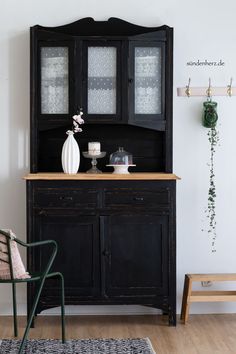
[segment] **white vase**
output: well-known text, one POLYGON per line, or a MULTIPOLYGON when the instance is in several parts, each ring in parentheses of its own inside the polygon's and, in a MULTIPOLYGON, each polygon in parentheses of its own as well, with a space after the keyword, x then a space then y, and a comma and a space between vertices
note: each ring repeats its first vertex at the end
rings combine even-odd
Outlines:
POLYGON ((67 131, 68 136, 63 145, 61 157, 62 166, 64 173, 71 174, 76 174, 78 171, 80 163, 80 150, 77 142, 74 137, 74 133, 71 131, 67 131))

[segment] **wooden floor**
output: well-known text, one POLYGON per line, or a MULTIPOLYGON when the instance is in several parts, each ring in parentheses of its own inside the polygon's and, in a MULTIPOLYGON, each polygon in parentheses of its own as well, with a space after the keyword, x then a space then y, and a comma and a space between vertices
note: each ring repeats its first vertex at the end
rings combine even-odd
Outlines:
MULTIPOLYGON (((71 316, 66 319, 66 325, 67 338, 126 338, 149 337, 157 354, 219 354, 236 353, 236 314, 229 314, 225 315, 193 315, 189 317, 189 323, 184 325, 179 322, 177 327, 168 327, 167 320, 164 316, 71 316)), ((60 338, 60 332, 59 317, 38 316, 35 327, 30 330, 30 338, 60 338)), ((12 321, 11 317, 0 317, 0 338, 12 338, 12 321)), ((25 324, 25 318, 19 317, 20 336, 21 335, 25 324)))

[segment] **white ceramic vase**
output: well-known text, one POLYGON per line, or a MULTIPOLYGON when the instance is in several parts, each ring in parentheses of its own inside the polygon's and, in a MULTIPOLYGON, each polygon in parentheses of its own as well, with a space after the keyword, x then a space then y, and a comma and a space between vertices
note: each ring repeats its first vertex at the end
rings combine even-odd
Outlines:
POLYGON ((68 136, 63 145, 61 157, 62 166, 64 173, 71 174, 76 174, 78 171, 80 163, 80 150, 77 142, 74 137, 74 133, 71 131, 67 131, 68 136))

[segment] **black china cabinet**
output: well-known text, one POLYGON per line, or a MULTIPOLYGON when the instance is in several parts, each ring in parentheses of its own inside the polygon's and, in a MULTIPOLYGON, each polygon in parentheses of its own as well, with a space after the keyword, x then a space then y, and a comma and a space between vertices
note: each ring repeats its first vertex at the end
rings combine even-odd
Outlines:
MULTIPOLYGON (((176 177, 172 172, 172 82, 173 50, 172 46, 173 30, 167 26, 152 28, 138 26, 116 18, 101 23, 89 18, 85 18, 67 25, 58 27, 33 26, 31 30, 31 172, 27 177, 27 236, 29 242, 53 238, 58 242, 59 250, 54 268, 64 273, 66 304, 139 304, 156 307, 169 315, 169 325, 176 325, 176 278, 175 259, 176 217, 175 213, 176 177), (75 135, 81 151, 87 151, 88 141, 101 141, 102 151, 107 151, 107 157, 98 161, 103 173, 97 176, 86 174, 90 162, 82 156, 78 175, 67 175, 62 173, 61 160, 61 149, 66 137, 65 132, 71 128, 72 117, 82 108, 84 121, 83 132, 75 135), (111 167, 106 166, 109 162, 109 154, 117 150, 119 145, 132 153, 136 167, 131 167, 129 175, 113 175, 111 167)), ((59 305, 58 284, 54 279, 48 280, 37 309, 37 313, 59 305)), ((48 250, 28 253, 28 266, 36 272, 48 260, 48 250)), ((35 288, 31 284, 28 288, 28 311, 31 306, 35 288)))

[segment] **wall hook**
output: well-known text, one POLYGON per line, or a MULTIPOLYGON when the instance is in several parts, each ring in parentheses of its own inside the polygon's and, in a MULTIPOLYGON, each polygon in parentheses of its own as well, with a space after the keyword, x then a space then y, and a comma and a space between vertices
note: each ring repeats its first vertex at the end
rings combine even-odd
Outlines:
POLYGON ((189 78, 188 83, 186 86, 186 88, 185 92, 188 97, 192 96, 191 95, 191 91, 190 86, 191 78, 189 78))
POLYGON ((209 82, 208 89, 206 91, 207 96, 210 100, 212 96, 212 89, 211 82, 211 78, 209 78, 209 82))
POLYGON ((229 97, 231 97, 233 93, 232 85, 233 79, 231 76, 230 83, 227 87, 227 93, 229 97))

